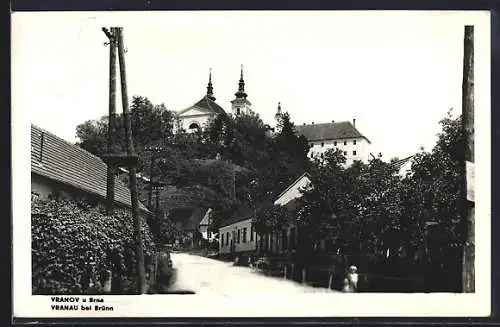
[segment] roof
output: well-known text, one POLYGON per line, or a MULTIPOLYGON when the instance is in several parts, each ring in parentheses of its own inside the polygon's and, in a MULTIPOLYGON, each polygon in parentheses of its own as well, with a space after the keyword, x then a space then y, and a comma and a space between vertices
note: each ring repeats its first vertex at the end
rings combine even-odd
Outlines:
MULTIPOLYGON (((102 159, 81 148, 62 139, 34 125, 31 125, 31 172, 55 181, 68 185, 85 192, 102 198, 106 198, 107 179, 107 165, 102 159), (42 144, 42 134, 43 136, 43 147, 42 144)), ((115 202, 131 207, 131 197, 130 190, 115 176, 115 202)), ((150 212, 140 203, 139 202, 140 209, 146 212, 150 212)))
POLYGON ((293 187, 295 185, 303 178, 306 177, 310 179, 310 175, 306 172, 302 174, 297 178, 284 190, 277 196, 276 200, 277 200, 293 187))
POLYGON ((298 125, 294 127, 297 133, 306 137, 309 141, 330 140, 342 139, 355 138, 364 138, 370 143, 371 143, 368 139, 360 133, 352 123, 348 121, 342 122, 337 122, 314 124, 298 125))
POLYGON ((197 230, 201 222, 207 213, 207 209, 202 207, 193 207, 189 208, 179 208, 173 209, 169 215, 169 219, 173 222, 176 223, 180 222, 182 230, 186 231, 193 230, 197 230))
POLYGON ((209 98, 205 95, 205 96, 193 105, 187 108, 182 110, 177 113, 179 116, 192 109, 195 109, 203 112, 210 113, 222 114, 226 114, 225 110, 214 101, 209 98))
POLYGON ((412 163, 411 158, 412 160, 413 156, 410 156, 403 159, 401 159, 392 163, 391 162, 391 166, 400 174, 404 176, 407 172, 410 168, 412 163), (410 164, 410 165, 407 170, 407 171, 402 171, 403 167, 408 164, 410 164))
POLYGON ((255 211, 268 207, 272 206, 274 204, 270 201, 265 201, 260 204, 256 206, 248 202, 243 203, 241 206, 236 209, 236 210, 229 218, 222 221, 219 227, 229 226, 230 225, 242 221, 253 218, 255 211))

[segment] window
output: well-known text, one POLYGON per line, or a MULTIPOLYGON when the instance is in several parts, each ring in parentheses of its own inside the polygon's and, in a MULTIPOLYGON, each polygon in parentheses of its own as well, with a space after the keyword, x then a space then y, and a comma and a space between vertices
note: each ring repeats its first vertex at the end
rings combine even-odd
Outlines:
POLYGON ((355 156, 356 155, 356 151, 353 151, 353 155, 355 156))
POLYGON ((253 224, 250 229, 250 241, 253 241, 254 239, 254 229, 253 224))
POLYGON ((356 140, 353 140, 353 145, 356 145, 356 140))
POLYGON ((224 245, 224 234, 222 234, 221 239, 221 245, 224 245))
POLYGON ((239 115, 240 115, 241 108, 240 110, 239 106, 236 110, 236 114, 239 115))
POLYGON ((193 123, 189 125, 189 129, 198 129, 200 128, 198 124, 197 123, 193 123))
POLYGON ((310 148, 314 147, 314 144, 312 142, 310 145, 310 148))
POLYGON ((323 160, 324 157, 324 154, 322 152, 320 156, 323 160))
POLYGON ((243 228, 243 234, 242 239, 243 237, 243 243, 246 243, 247 237, 247 228, 243 228))
POLYGON ((347 141, 344 141, 344 145, 347 145, 347 141))
POLYGON ((348 155, 347 154, 347 151, 344 151, 344 156, 348 155))
POLYGON ((211 231, 207 231, 207 238, 211 238, 211 231))
POLYGON ((312 151, 310 156, 312 157, 310 158, 314 158, 314 153, 312 151))
POLYGON ((229 232, 226 232, 226 245, 230 244, 229 243, 229 232))
POLYGON ((321 147, 324 147, 324 142, 321 142, 321 147))
POLYGON ((337 141, 334 141, 334 146, 337 146, 337 141))
POLYGON ((241 233, 240 234, 241 230, 239 228, 237 231, 237 243, 240 243, 240 239, 241 233))

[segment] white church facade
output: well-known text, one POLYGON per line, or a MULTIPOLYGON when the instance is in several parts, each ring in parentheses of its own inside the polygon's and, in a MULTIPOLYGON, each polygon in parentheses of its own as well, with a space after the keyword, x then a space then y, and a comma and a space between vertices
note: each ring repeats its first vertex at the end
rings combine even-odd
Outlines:
MULTIPOLYGON (((219 115, 227 115, 227 113, 220 105, 215 102, 216 99, 213 92, 212 75, 210 70, 209 77, 209 81, 207 87, 207 93, 199 101, 187 108, 178 112, 177 115, 177 129, 181 129, 187 132, 193 132, 199 130, 203 130, 219 115)), ((243 66, 241 66, 240 79, 238 85, 238 90, 235 94, 235 99, 231 101, 231 112, 234 116, 242 114, 250 114, 252 111, 250 102, 245 91, 245 84, 243 76, 243 66)))

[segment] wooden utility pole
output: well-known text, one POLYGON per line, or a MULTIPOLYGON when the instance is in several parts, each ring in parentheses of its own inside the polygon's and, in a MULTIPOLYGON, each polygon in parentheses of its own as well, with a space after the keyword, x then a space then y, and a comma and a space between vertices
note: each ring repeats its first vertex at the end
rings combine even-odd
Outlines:
POLYGON ((154 171, 154 167, 157 153, 162 151, 164 149, 160 147, 149 147, 149 146, 145 148, 145 151, 147 151, 151 153, 150 166, 150 180, 149 184, 148 201, 148 207, 151 211, 153 206, 152 204, 153 188, 154 178, 155 180, 154 171))
MULTIPOLYGON (((116 50, 117 46, 116 41, 116 28, 112 28, 110 33, 106 28, 102 28, 103 31, 109 39, 110 54, 109 79, 109 102, 108 125, 108 129, 107 150, 108 154, 114 154, 114 139, 115 127, 116 105, 116 50)), ((116 167, 108 163, 107 168, 107 188, 106 201, 107 205, 106 209, 108 214, 112 214, 113 210, 115 194, 115 177, 116 167)))
MULTIPOLYGON (((136 266, 138 293, 142 295, 145 291, 145 277, 144 256, 141 226, 141 218, 139 212, 139 205, 137 187, 136 167, 132 163, 129 167, 130 187, 131 191, 132 213, 134 222, 134 229, 136 245, 136 266)), ((129 110, 126 77, 126 71, 124 54, 123 35, 123 30, 121 27, 116 29, 116 32, 118 44, 118 52, 121 82, 121 89, 123 112, 126 138, 127 152, 128 155, 133 155, 135 154, 132 135, 131 122, 131 114, 129 110)))
POLYGON ((467 293, 471 293, 475 292, 475 219, 474 196, 474 26, 465 26, 464 39, 464 51, 462 97, 462 117, 465 136, 465 161, 466 183, 466 200, 467 204, 466 231, 466 238, 463 250, 462 284, 463 292, 467 293))

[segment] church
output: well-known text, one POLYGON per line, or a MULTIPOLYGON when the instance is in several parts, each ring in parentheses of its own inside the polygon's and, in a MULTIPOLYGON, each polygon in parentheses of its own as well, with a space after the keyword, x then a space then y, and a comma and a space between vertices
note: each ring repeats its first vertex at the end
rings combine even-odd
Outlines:
MULTIPOLYGON (((188 132, 192 132, 205 129, 218 115, 227 115, 226 111, 221 106, 215 102, 216 100, 213 90, 212 77, 211 71, 210 69, 207 89, 207 93, 199 101, 187 108, 182 110, 177 113, 178 124, 177 128, 188 132)), ((247 98, 247 94, 245 91, 245 84, 243 74, 243 66, 241 66, 240 77, 238 85, 238 90, 235 94, 235 98, 231 102, 231 113, 235 116, 241 114, 248 114, 252 112, 250 101, 247 98)))
MULTIPOLYGON (((302 135, 308 140, 310 149, 308 155, 312 159, 316 158, 322 160, 326 151, 330 149, 336 149, 341 150, 346 159, 346 167, 357 161, 361 161, 367 163, 371 158, 371 141, 358 130, 356 126, 356 120, 350 121, 319 123, 296 125, 295 129, 298 135, 302 135)), ((217 103, 214 95, 211 70, 210 69, 206 94, 194 104, 187 108, 177 113, 177 130, 182 130, 188 132, 202 131, 206 129, 213 120, 219 115, 227 115, 227 112, 217 103)), ((253 113, 251 103, 247 98, 247 94, 245 91, 245 84, 242 64, 238 85, 238 89, 235 94, 235 98, 231 101, 231 114, 234 116, 253 113)), ((282 114, 281 104, 278 104, 278 108, 275 117, 277 121, 282 114)), ((272 135, 274 129, 267 125, 272 135)))

